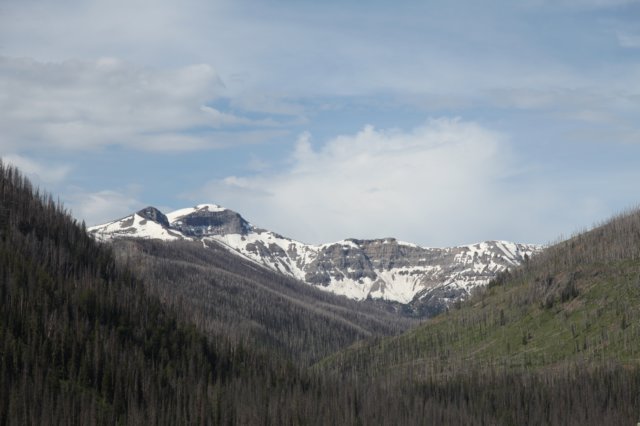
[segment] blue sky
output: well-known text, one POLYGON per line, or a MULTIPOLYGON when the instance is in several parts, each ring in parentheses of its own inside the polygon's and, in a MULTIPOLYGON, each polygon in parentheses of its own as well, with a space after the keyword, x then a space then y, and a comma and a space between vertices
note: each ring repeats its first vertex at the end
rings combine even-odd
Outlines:
POLYGON ((640 0, 409 1, 271 1, 3 0, 0 11, 0 156, 23 169, 37 184, 59 196, 76 217, 94 225, 152 205, 166 211, 205 202, 216 203, 241 212, 250 222, 304 242, 317 243, 348 238, 395 237, 427 246, 445 246, 493 239, 545 243, 584 229, 640 202, 640 0))

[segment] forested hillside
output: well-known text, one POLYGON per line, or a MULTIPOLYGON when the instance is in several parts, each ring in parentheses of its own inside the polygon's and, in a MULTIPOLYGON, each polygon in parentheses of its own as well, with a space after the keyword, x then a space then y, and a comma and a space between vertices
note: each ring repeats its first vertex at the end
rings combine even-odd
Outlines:
POLYGON ((130 239, 111 242, 120 262, 135 270, 144 280, 149 291, 174 308, 208 334, 223 334, 230 340, 270 351, 297 364, 305 366, 364 338, 396 334, 418 323, 387 310, 392 308, 385 303, 370 301, 359 302, 319 290, 304 283, 268 269, 250 260, 240 257, 214 241, 208 241, 204 250, 202 243, 189 241, 165 242, 154 240, 130 239))
MULTIPOLYGON (((47 424, 90 425, 139 424, 177 425, 182 424, 262 424, 271 418, 272 424, 299 424, 301 418, 324 418, 318 414, 329 410, 325 405, 316 406, 317 394, 309 390, 313 382, 290 364, 236 342, 229 342, 224 335, 204 335, 165 307, 157 298, 147 293, 141 280, 117 264, 110 248, 96 243, 50 196, 39 194, 19 172, 0 163, 0 277, 0 425, 47 424)), ((334 402, 340 398, 334 393, 327 393, 334 402)), ((333 413, 332 420, 345 413, 333 413)))
POLYGON ((372 377, 374 381, 386 380, 387 375, 410 377, 427 388, 436 388, 444 397, 461 398, 461 404, 481 417, 491 412, 518 425, 536 418, 535 423, 599 424, 618 424, 631 423, 640 413, 640 211, 633 210, 589 231, 554 245, 515 270, 502 274, 468 301, 427 323, 397 337, 364 342, 324 360, 316 367, 322 371, 372 377), (573 413, 571 419, 564 419, 563 413, 573 413))
POLYGON ((523 366, 545 366, 569 362, 617 361, 634 365, 640 361, 640 211, 632 211, 590 231, 554 245, 529 261, 522 267, 501 275, 469 300, 430 322, 399 337, 383 341, 382 345, 372 344, 351 352, 341 361, 377 365, 401 365, 418 363, 428 372, 428 367, 452 369, 473 364, 483 367, 500 366, 507 368, 523 366))
POLYGON ((520 268, 500 277, 484 292, 430 322, 395 337, 380 337, 404 327, 404 323, 377 318, 377 307, 356 310, 310 288, 301 293, 293 281, 272 282, 249 263, 230 264, 222 251, 181 250, 185 257, 175 257, 171 247, 146 241, 113 246, 98 244, 50 196, 40 194, 15 169, 0 165, 0 425, 32 424, 283 425, 553 424, 574 425, 633 424, 638 420, 640 399, 639 338, 640 272, 640 215, 635 211, 557 245, 520 268), (361 337, 350 349, 331 354, 333 350, 361 337), (311 368, 303 366, 325 353, 331 353, 311 368))

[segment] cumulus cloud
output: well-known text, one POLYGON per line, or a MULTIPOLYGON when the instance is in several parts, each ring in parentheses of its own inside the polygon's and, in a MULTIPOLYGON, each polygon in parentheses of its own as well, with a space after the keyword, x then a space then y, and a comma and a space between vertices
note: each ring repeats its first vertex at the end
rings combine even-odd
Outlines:
POLYGON ((5 152, 38 148, 93 149, 110 145, 117 145, 135 149, 154 150, 188 150, 209 148, 220 145, 214 131, 230 127, 245 126, 273 127, 277 124, 269 120, 255 121, 223 112, 205 104, 215 98, 221 87, 221 82, 213 68, 204 64, 165 70, 144 68, 113 58, 105 58, 95 61, 68 61, 57 63, 43 63, 32 59, 0 58, 0 125, 3 130, 0 140, 0 150, 5 152))
POLYGON ((367 126, 355 134, 341 135, 318 145, 307 132, 299 136, 288 160, 288 167, 276 172, 260 171, 253 175, 233 176, 211 181, 202 187, 182 196, 193 202, 214 202, 238 211, 256 225, 308 243, 323 243, 349 238, 376 238, 393 237, 427 246, 448 246, 492 239, 500 239, 544 244, 577 230, 576 225, 588 226, 612 213, 607 206, 627 197, 636 179, 629 176, 608 176, 606 192, 598 187, 603 175, 577 175, 573 178, 540 164, 527 163, 518 157, 510 137, 476 123, 457 119, 431 119, 423 125, 408 131, 394 129, 386 130, 367 126), (621 188, 614 195, 610 188, 621 188))
POLYGON ((310 134, 301 134, 290 159, 290 165, 283 173, 234 176, 210 182, 202 189, 189 195, 193 200, 206 198, 239 210, 249 217, 259 217, 264 223, 257 224, 308 242, 318 243, 350 237, 368 238, 393 236, 434 246, 455 241, 462 243, 471 238, 483 239, 503 225, 504 220, 517 206, 505 208, 510 203, 501 199, 506 191, 501 188, 503 181, 514 173, 508 142, 504 136, 472 122, 465 122, 458 119, 436 119, 408 132, 397 130, 380 130, 367 126, 356 134, 340 136, 330 140, 318 148, 314 148, 310 134))

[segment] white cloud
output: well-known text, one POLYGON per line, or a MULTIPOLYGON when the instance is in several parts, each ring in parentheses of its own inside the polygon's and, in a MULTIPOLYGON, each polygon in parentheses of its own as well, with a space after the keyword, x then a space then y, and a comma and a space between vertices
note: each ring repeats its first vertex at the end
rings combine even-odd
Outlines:
POLYGON ((637 175, 607 176, 605 189, 596 184, 605 178, 602 174, 570 176, 544 164, 532 164, 520 160, 512 150, 513 142, 506 136, 472 122, 443 118, 432 120, 410 131, 380 130, 368 126, 355 134, 337 136, 318 147, 307 132, 300 136, 291 154, 286 170, 277 172, 259 171, 254 175, 232 176, 209 182, 201 188, 182 195, 192 202, 214 202, 235 210, 257 225, 305 242, 322 243, 349 238, 374 238, 393 237, 428 246, 446 246, 496 239, 545 244, 613 214, 610 208, 636 191, 632 182, 637 182, 637 175))
POLYGON ((250 221, 252 217, 261 218, 258 224, 304 241, 318 243, 350 237, 370 238, 391 236, 433 245, 487 238, 503 225, 515 207, 505 208, 509 204, 500 198, 506 195, 501 187, 504 179, 513 174, 513 163, 507 142, 504 137, 477 124, 456 119, 435 119, 409 132, 397 130, 377 130, 369 125, 355 135, 343 135, 330 140, 319 149, 313 149, 309 134, 301 134, 291 158, 291 165, 285 172, 241 177, 233 176, 211 182, 202 190, 188 195, 190 199, 215 201, 244 213, 250 221))
MULTIPOLYGON (((158 1, 88 0, 79 4, 62 0, 54 2, 39 0, 29 2, 9 0, 6 13, 0 15, 0 39, 6 40, 4 51, 14 55, 28 55, 40 58, 94 57, 106 52, 149 64, 188 63, 195 60, 215 64, 234 96, 233 103, 248 111, 300 115, 303 109, 295 102, 296 97, 324 95, 357 95, 385 91, 406 94, 475 94, 478 89, 540 85, 569 82, 584 75, 584 68, 570 70, 540 52, 533 42, 539 31, 526 32, 536 25, 518 25, 518 2, 500 1, 492 7, 484 7, 471 0, 451 9, 449 2, 437 1, 424 5, 414 2, 392 6, 381 3, 364 9, 356 4, 298 2, 294 3, 190 0, 183 2, 158 1), (48 39, 55 39, 56 43, 43 43, 48 39)), ((622 0, 565 0, 571 2, 603 3, 622 0)), ((547 10, 549 1, 545 0, 538 6, 547 10)))
MULTIPOLYGON (((369 129, 317 143, 303 136, 285 171, 277 172, 279 148, 252 160, 250 167, 256 175, 233 176, 210 183, 206 195, 277 231, 312 242, 358 236, 392 235, 429 244, 515 236, 517 228, 549 228, 531 217, 549 217, 550 207, 567 212, 565 223, 580 223, 576 189, 588 187, 579 183, 562 193, 556 182, 534 182, 535 176, 525 176, 529 186, 505 189, 505 181, 518 163, 508 150, 511 144, 524 156, 538 149, 535 133, 550 146, 564 146, 574 126, 558 126, 548 117, 579 120, 580 140, 637 141, 639 67, 631 56, 621 56, 618 46, 637 47, 639 42, 623 6, 639 0, 527 0, 523 3, 500 0, 491 7, 470 0, 454 7, 448 2, 361 5, 332 2, 251 2, 243 0, 131 1, 6 0, 0 14, 0 48, 3 55, 33 59, 0 58, 0 154, 12 153, 21 159, 41 159, 60 149, 77 171, 101 159, 99 155, 70 152, 117 146, 109 155, 137 155, 132 150, 172 152, 242 145, 282 137, 285 129, 298 132, 302 123, 316 134, 326 134, 335 120, 337 128, 379 120, 378 114, 386 114, 384 123, 412 124, 418 114, 455 114, 486 119, 523 137, 513 142, 475 123, 438 119, 410 132, 369 129), (323 116, 334 103, 342 106, 323 116), (107 55, 127 59, 98 58, 107 55)), ((124 191, 107 191, 76 200, 78 210, 94 216, 107 199, 122 207, 102 218, 129 213, 137 197, 124 191)), ((189 156, 177 156, 173 172, 191 188, 203 182, 189 156)), ((237 159, 249 156, 238 150, 204 172, 219 177, 238 172, 237 159)), ((58 183, 69 176, 67 167, 38 162, 30 168, 58 183)), ((149 154, 139 166, 116 172, 154 178, 155 156, 149 154)), ((112 188, 104 176, 95 175, 93 186, 112 188)), ((596 154, 587 168, 595 170, 601 166, 596 154)), ((201 192, 192 198, 204 202, 201 192)))
POLYGON ((15 154, 7 154, 1 157, 5 163, 10 164, 18 168, 23 173, 33 181, 38 184, 55 184, 64 180, 71 170, 71 167, 67 165, 60 165, 46 164, 24 156, 15 154))
POLYGON ((0 58, 0 126, 3 130, 0 140, 0 153, 37 148, 92 149, 113 145, 136 149, 184 150, 209 148, 219 146, 214 130, 238 126, 274 127, 278 124, 268 120, 256 121, 221 112, 205 104, 215 98, 221 83, 215 71, 208 65, 195 65, 169 70, 148 69, 112 58, 105 58, 95 61, 68 61, 60 63, 42 63, 32 59, 0 58))
MULTIPOLYGON (((108 53, 139 62, 158 65, 203 62, 213 64, 224 79, 231 106, 245 111, 300 116, 314 114, 298 100, 315 96, 356 96, 389 93, 405 97, 417 94, 439 98, 442 105, 461 102, 476 105, 492 90, 522 89, 532 91, 519 106, 547 104, 547 90, 579 88, 602 85, 607 93, 612 85, 610 74, 598 75, 601 66, 590 66, 573 59, 577 51, 592 52, 592 60, 602 57, 601 43, 579 45, 570 55, 561 50, 574 44, 568 38, 584 32, 574 30, 574 20, 589 26, 591 37, 575 40, 585 44, 611 34, 591 27, 594 22, 567 14, 564 8, 617 6, 634 3, 638 0, 530 0, 519 2, 500 0, 490 8, 469 0, 452 9, 449 2, 437 1, 424 5, 414 2, 393 6, 378 4, 364 9, 354 4, 299 2, 294 4, 258 3, 241 0, 221 1, 188 0, 179 4, 168 1, 87 0, 81 4, 62 0, 54 2, 9 0, 4 14, 0 14, 0 39, 5 40, 3 51, 13 55, 27 55, 40 58, 94 57, 108 53), (553 39, 570 41, 541 46, 547 33, 553 39), (545 32, 539 32, 540 23, 545 25, 545 32), (55 44, 43 42, 54 38, 55 44)), ((632 87, 635 79, 619 74, 617 78, 632 87)))

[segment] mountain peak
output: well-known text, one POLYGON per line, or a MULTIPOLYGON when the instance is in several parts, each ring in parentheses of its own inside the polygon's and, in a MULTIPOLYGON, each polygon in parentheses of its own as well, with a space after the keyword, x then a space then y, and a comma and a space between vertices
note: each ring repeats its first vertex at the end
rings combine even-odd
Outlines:
POLYGON ((166 215, 170 223, 173 223, 179 220, 183 217, 197 212, 220 212, 229 210, 221 206, 214 204, 199 204, 192 207, 184 208, 176 210, 171 212, 166 215))
POLYGON ((151 220, 165 227, 170 227, 169 221, 166 215, 164 215, 161 211, 156 208, 152 206, 149 206, 137 212, 136 214, 146 219, 151 220))
POLYGON ((218 211, 220 211, 229 210, 224 207, 218 205, 216 204, 206 203, 204 204, 200 204, 196 206, 195 207, 199 210, 205 210, 213 212, 218 211))
POLYGON ((186 235, 199 237, 216 235, 239 234, 246 234, 252 230, 251 225, 238 213, 215 204, 201 204, 193 207, 175 211, 167 215, 170 225, 181 232, 186 235))

